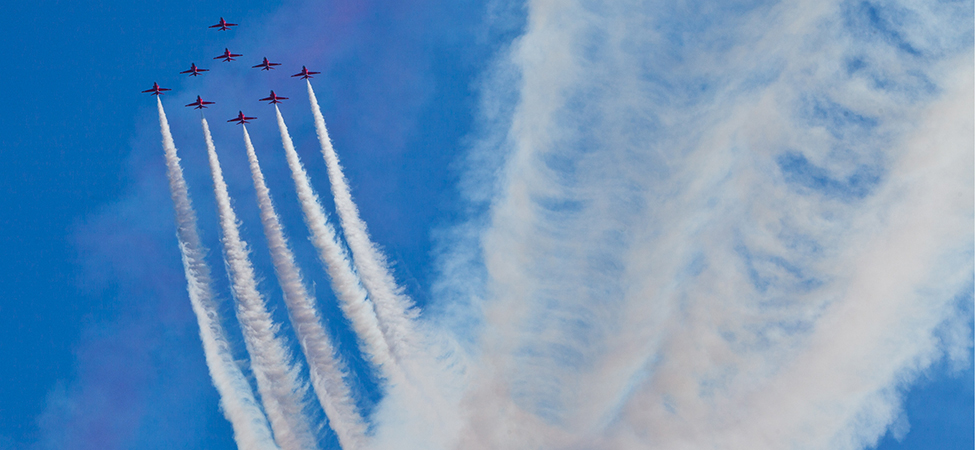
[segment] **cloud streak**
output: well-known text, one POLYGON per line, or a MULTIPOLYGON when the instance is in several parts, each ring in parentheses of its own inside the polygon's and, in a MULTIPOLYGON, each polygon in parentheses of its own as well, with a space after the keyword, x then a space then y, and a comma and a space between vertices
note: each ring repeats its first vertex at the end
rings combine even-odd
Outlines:
POLYGON ((479 332, 473 337, 478 375, 468 394, 468 428, 459 438, 460 448, 863 448, 876 442, 900 414, 899 390, 944 354, 961 354, 937 337, 938 327, 959 319, 955 299, 972 286, 972 26, 960 6, 829 2, 754 3, 556 2, 529 1, 527 29, 499 63, 497 76, 517 83, 487 85, 485 105, 516 98, 509 120, 489 121, 486 142, 475 149, 470 161, 498 161, 479 152, 509 151, 505 160, 471 172, 468 196, 489 211, 468 226, 476 231, 466 244, 484 255, 461 271, 455 267, 467 254, 446 253, 443 264, 458 279, 484 279, 484 300, 473 302, 479 332))

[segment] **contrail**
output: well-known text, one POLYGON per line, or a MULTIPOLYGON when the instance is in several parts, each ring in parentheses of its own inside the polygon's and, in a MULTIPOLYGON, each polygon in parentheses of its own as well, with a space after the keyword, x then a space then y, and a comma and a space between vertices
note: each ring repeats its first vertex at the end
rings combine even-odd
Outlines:
POLYGON ((253 180, 261 213, 262 223, 275 269, 294 329, 310 367, 310 374, 314 390, 343 449, 350 450, 364 447, 365 426, 355 404, 348 386, 343 379, 344 365, 336 357, 334 348, 316 310, 314 300, 303 283, 300 271, 296 264, 269 194, 249 133, 244 127, 244 139, 253 180))
POLYGON ((411 299, 405 296, 388 269, 385 257, 370 239, 365 222, 360 217, 327 132, 324 119, 310 82, 306 80, 308 92, 315 120, 316 132, 320 142, 323 156, 325 160, 337 211, 348 244, 351 250, 354 263, 362 282, 375 306, 377 315, 387 340, 394 354, 400 359, 411 353, 415 337, 415 326, 414 321, 418 313, 413 307, 411 299))
POLYGON ((246 243, 240 238, 237 218, 232 206, 206 119, 202 122, 213 180, 221 228, 223 233, 222 240, 225 260, 232 284, 232 291, 236 300, 237 316, 242 329, 257 385, 277 443, 284 450, 301 450, 317 448, 316 441, 303 411, 304 386, 298 380, 298 368, 294 365, 282 340, 275 335, 276 329, 262 296, 258 291, 254 270, 249 259, 246 243))
POLYGON ((443 389, 447 378, 442 365, 448 360, 432 358, 430 353, 420 353, 416 351, 420 344, 415 321, 418 314, 411 301, 397 284, 387 265, 385 257, 370 239, 365 222, 361 219, 329 137, 323 116, 310 82, 306 80, 308 95, 315 121, 316 132, 326 164, 336 208, 355 267, 369 298, 372 302, 383 336, 405 382, 399 384, 401 398, 396 400, 403 406, 410 409, 412 427, 421 434, 439 433, 457 416, 452 413, 457 409, 444 395, 443 389))
POLYGON ((366 297, 366 293, 351 266, 348 256, 338 240, 334 229, 327 221, 327 217, 300 161, 280 111, 276 108, 277 120, 286 157, 291 171, 306 223, 312 233, 312 240, 331 280, 332 286, 343 312, 350 321, 359 339, 362 350, 378 370, 390 381, 396 383, 402 379, 397 363, 393 359, 389 346, 382 333, 375 311, 366 297))
POLYGON ((267 420, 257 403, 250 385, 235 362, 219 318, 219 314, 214 302, 209 268, 204 259, 206 251, 201 244, 197 228, 197 222, 170 129, 161 101, 157 96, 158 110, 170 188, 176 214, 177 234, 192 308, 197 318, 206 361, 214 385, 219 392, 221 409, 232 426, 237 447, 242 450, 275 450, 279 447, 274 443, 267 420))
MULTIPOLYGON (((397 284, 387 264, 386 258, 369 237, 365 222, 361 219, 328 134, 323 116, 310 82, 306 80, 308 95, 315 121, 316 132, 327 167, 336 209, 358 274, 373 304, 382 332, 404 380, 390 406, 409 409, 409 417, 397 434, 401 436, 408 434, 424 443, 419 448, 447 446, 452 429, 457 427, 459 412, 449 380, 456 374, 450 367, 456 360, 447 349, 451 346, 444 341, 430 340, 431 336, 420 333, 416 321, 418 314, 411 300, 397 284)), ((387 441, 391 436, 376 437, 377 441, 387 441)), ((400 418, 385 417, 395 424, 400 418)), ((394 439, 392 445, 401 446, 394 439)))

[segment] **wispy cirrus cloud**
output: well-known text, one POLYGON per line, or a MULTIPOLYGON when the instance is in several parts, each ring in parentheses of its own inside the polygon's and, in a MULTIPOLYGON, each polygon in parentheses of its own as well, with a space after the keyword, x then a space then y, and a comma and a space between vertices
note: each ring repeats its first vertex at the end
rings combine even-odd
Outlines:
POLYGON ((957 296, 969 300, 972 283, 972 76, 970 3, 770 2, 565 2, 529 1, 527 28, 499 63, 496 78, 518 81, 487 85, 484 107, 500 113, 488 119, 486 138, 470 160, 497 162, 469 176, 469 197, 489 211, 455 233, 454 249, 443 256, 443 291, 483 297, 453 319, 480 324, 470 339, 478 371, 468 398, 469 425, 460 440, 464 448, 703 448, 862 448, 876 442, 900 413, 899 390, 942 355, 965 359, 971 340, 942 340, 945 323, 968 325, 957 296), (507 149, 504 161, 484 154, 507 149), (471 279, 483 280, 479 287, 462 286, 471 279))

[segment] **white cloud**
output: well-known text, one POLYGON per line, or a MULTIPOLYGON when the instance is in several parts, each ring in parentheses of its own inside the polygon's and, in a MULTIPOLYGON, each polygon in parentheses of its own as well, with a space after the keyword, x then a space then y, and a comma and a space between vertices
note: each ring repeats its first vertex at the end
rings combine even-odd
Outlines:
MULTIPOLYGON (((485 297, 471 303, 480 324, 472 343, 471 384, 465 403, 468 425, 458 442, 462 448, 861 448, 874 442, 900 416, 899 390, 941 355, 971 345, 944 327, 958 314, 956 296, 972 284, 973 158, 973 84, 970 17, 944 6, 906 3, 875 8, 868 3, 793 2, 788 4, 530 1, 527 29, 499 66, 499 77, 520 83, 488 85, 485 103, 504 117, 504 99, 517 98, 510 121, 489 117, 509 154, 496 178, 471 175, 471 199, 491 199, 485 227, 479 219, 456 234, 474 233, 477 249, 444 256, 445 287, 482 277, 485 285, 469 290, 485 297)), ((490 161, 477 152, 499 152, 497 140, 486 139, 471 160, 490 161)))

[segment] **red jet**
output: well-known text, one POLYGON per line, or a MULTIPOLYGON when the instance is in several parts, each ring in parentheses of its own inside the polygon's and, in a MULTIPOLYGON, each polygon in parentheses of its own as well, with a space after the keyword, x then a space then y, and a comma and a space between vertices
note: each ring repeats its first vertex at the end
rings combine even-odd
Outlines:
POLYGON ((301 79, 305 79, 312 78, 311 74, 312 75, 316 74, 320 74, 320 72, 314 72, 308 71, 306 67, 304 66, 303 65, 302 71, 297 74, 291 76, 294 77, 301 77, 301 79))
POLYGON ((155 81, 154 84, 152 88, 141 92, 146 93, 152 93, 152 95, 162 95, 164 90, 165 91, 170 91, 171 89, 159 87, 157 83, 155 81))
POLYGON ((229 23, 227 23, 221 16, 219 23, 215 25, 213 25, 207 28, 219 28, 219 30, 229 30, 229 27, 236 26, 239 24, 229 23))
POLYGON ((278 63, 274 63, 270 62, 269 61, 265 56, 262 63, 251 67, 254 68, 262 68, 262 70, 269 70, 273 69, 273 66, 278 66, 282 64, 278 63))
POLYGON ((255 117, 246 117, 243 113, 239 111, 239 115, 236 118, 228 120, 227 122, 237 122, 237 124, 241 124, 249 123, 250 120, 254 120, 257 118, 255 117))
POLYGON ((185 105, 186 107, 195 106, 194 110, 195 109, 202 109, 207 107, 205 105, 213 104, 216 102, 213 102, 203 101, 200 96, 198 96, 195 102, 185 105))
POLYGON ((213 58, 214 59, 222 59, 226 62, 234 61, 234 58, 242 56, 241 54, 234 54, 229 51, 229 49, 225 48, 225 52, 221 55, 213 58))
POLYGON ((272 104, 280 103, 280 100, 286 100, 289 98, 285 97, 281 97, 276 95, 273 90, 272 90, 269 97, 265 98, 259 99, 259 101, 269 101, 271 105, 272 104))
POLYGON ((201 69, 196 66, 193 62, 190 69, 185 71, 179 72, 182 74, 190 74, 190 76, 196 76, 200 75, 200 72, 204 72, 209 70, 207 69, 201 69))

